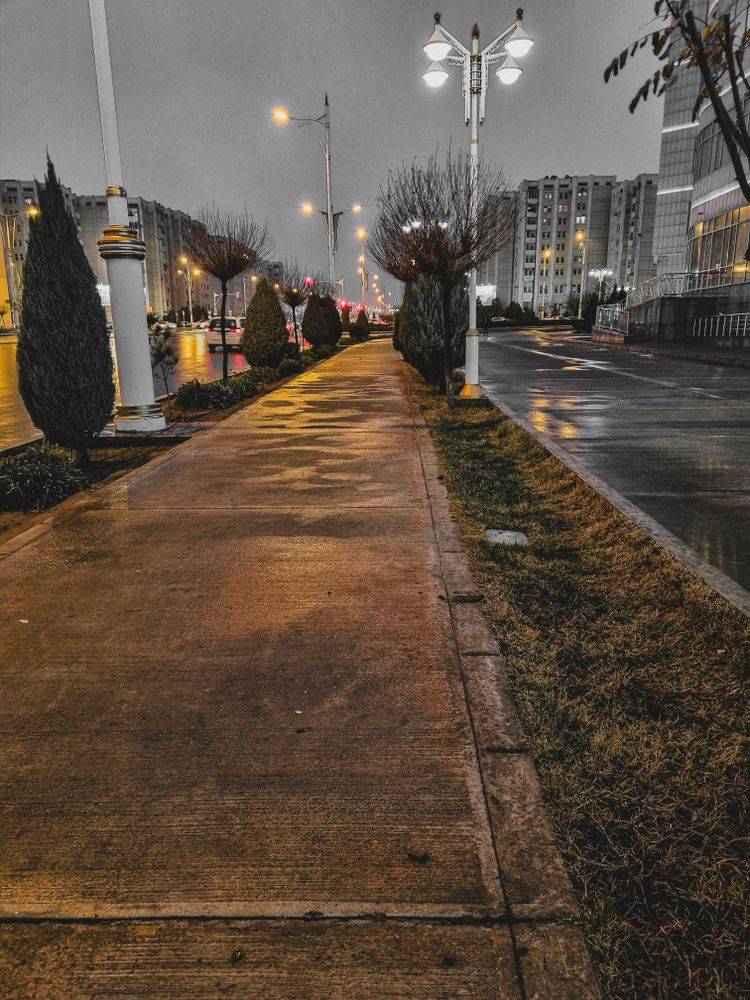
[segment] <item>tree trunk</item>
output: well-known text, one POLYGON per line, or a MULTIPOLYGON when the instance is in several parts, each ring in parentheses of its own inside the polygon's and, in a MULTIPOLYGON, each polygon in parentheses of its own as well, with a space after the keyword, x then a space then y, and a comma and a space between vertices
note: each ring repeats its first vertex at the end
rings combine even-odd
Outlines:
POLYGON ((454 400, 451 376, 453 368, 452 346, 453 338, 453 329, 451 319, 451 301, 453 289, 453 285, 447 282, 441 282, 442 291, 443 331, 443 347, 445 390, 446 400, 450 409, 453 407, 454 400))
POLYGON ((295 344, 299 352, 301 350, 298 337, 298 329, 296 317, 296 306, 292 306, 293 321, 294 329, 295 344))
POLYGON ((228 351, 226 339, 226 309, 228 289, 226 281, 221 281, 221 287, 222 291, 220 321, 220 330, 222 343, 223 361, 223 384, 228 383, 228 351))

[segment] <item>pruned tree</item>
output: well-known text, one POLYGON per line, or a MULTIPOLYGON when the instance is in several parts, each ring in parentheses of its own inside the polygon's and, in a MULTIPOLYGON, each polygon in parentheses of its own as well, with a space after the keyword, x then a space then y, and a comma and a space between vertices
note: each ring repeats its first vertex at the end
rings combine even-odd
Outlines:
POLYGON ((294 329, 295 344, 299 350, 300 346, 298 331, 297 311, 304 306, 314 288, 315 280, 308 271, 304 270, 295 257, 284 261, 283 266, 279 292, 280 300, 291 310, 294 329))
POLYGON ((226 339, 226 322, 228 283, 247 270, 254 267, 272 252, 274 243, 265 224, 261 225, 253 220, 245 209, 241 212, 223 212, 213 206, 203 208, 188 230, 186 242, 186 253, 198 267, 218 280, 221 287, 220 329, 223 355, 223 382, 228 383, 228 349, 226 339))
POLYGON ((302 331, 303 339, 310 343, 314 350, 327 343, 328 330, 320 296, 316 293, 312 293, 308 299, 302 321, 302 331))
MULTIPOLYGON (((744 69, 744 61, 750 42, 748 23, 750 0, 726 0, 708 7, 704 2, 696 12, 693 0, 657 0, 653 9, 658 26, 636 40, 611 61, 604 71, 605 83, 615 77, 638 51, 649 46, 661 64, 639 88, 629 105, 631 113, 651 95, 661 96, 686 71, 698 69, 701 83, 696 82, 696 97, 692 115, 695 121, 705 101, 710 102, 738 184, 746 201, 750 203, 750 174, 747 167, 750 154, 750 130, 745 102, 750 92, 750 81, 744 69)), ((750 241, 743 258, 750 261, 750 241)))
POLYGON ((494 169, 485 161, 480 161, 474 171, 468 156, 462 152, 454 155, 450 149, 444 155, 437 150, 424 164, 416 160, 391 172, 376 199, 378 215, 368 237, 368 250, 380 266, 400 281, 415 281, 419 275, 433 276, 440 283, 443 324, 443 359, 445 390, 450 403, 452 397, 453 348, 455 328, 451 303, 456 287, 463 282, 467 272, 478 267, 513 238, 513 218, 503 193, 509 189, 501 171, 494 169))

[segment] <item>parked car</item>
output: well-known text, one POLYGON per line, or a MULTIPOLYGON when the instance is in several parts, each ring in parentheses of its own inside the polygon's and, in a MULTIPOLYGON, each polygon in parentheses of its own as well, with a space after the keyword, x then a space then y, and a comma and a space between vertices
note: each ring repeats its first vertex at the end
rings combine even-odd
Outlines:
MULTIPOLYGON (((225 322, 225 339, 228 347, 240 348, 244 329, 245 321, 244 317, 227 316, 225 322)), ((208 324, 207 337, 207 343, 209 351, 214 351, 222 346, 221 331, 221 318, 212 318, 208 324)))

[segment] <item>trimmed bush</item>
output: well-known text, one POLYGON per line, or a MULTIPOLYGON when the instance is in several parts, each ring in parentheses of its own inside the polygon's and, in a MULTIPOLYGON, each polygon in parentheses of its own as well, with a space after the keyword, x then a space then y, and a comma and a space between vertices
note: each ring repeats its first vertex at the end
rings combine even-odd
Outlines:
POLYGON ((115 395, 112 360, 105 314, 96 285, 96 278, 83 250, 73 218, 67 210, 62 190, 52 163, 48 157, 45 184, 40 189, 39 217, 29 219, 29 235, 24 267, 21 321, 17 347, 18 382, 20 393, 33 422, 49 441, 69 448, 84 456, 92 437, 102 430, 112 414, 115 395))
POLYGON ((55 448, 47 444, 31 446, 23 451, 0 461, 0 510, 28 511, 45 509, 67 498, 85 487, 88 481, 75 462, 55 448))
POLYGON ((401 308, 399 333, 402 352, 406 361, 418 370, 425 380, 431 385, 440 386, 444 383, 444 363, 442 305, 440 286, 436 278, 422 275, 407 286, 401 308))
POLYGON ((299 358, 285 358, 280 362, 278 372, 283 377, 288 377, 299 373, 305 370, 305 365, 299 358))
POLYGON ((399 332, 400 324, 400 314, 396 314, 394 321, 394 326, 392 340, 392 345, 395 351, 401 351, 399 332))
POLYGON ((331 346, 335 346, 339 341, 342 335, 342 325, 337 306, 335 301, 329 294, 321 298, 321 304, 326 326, 327 336, 325 342, 331 346))
POLYGON ((284 315, 277 296, 267 279, 261 277, 246 312, 245 328, 242 340, 242 347, 246 358, 251 365, 278 365, 284 356, 288 342, 288 335, 284 315))
POLYGON ((462 367, 465 362, 465 338, 469 325, 469 295, 468 288, 463 285, 455 285, 451 296, 450 309, 452 328, 452 349, 451 354, 453 367, 462 367))
POLYGON ((327 343, 327 327, 320 297, 316 294, 311 294, 308 299, 302 322, 303 339, 312 345, 313 349, 327 343))
POLYGON ((341 324, 343 332, 350 332, 350 307, 351 306, 347 305, 341 309, 341 324))
POLYGON ((370 325, 365 311, 360 308, 355 322, 350 329, 350 337, 359 342, 364 342, 370 337, 370 325))

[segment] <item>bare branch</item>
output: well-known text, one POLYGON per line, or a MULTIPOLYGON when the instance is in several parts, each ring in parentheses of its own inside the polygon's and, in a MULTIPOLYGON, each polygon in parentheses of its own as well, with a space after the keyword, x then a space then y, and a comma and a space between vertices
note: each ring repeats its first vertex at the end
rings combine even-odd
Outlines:
POLYGON ((266 224, 260 225, 249 216, 246 209, 241 212, 222 212, 214 206, 203 208, 189 230, 186 243, 188 253, 199 267, 216 278, 224 285, 229 281, 256 265, 271 254, 274 245, 266 224))

